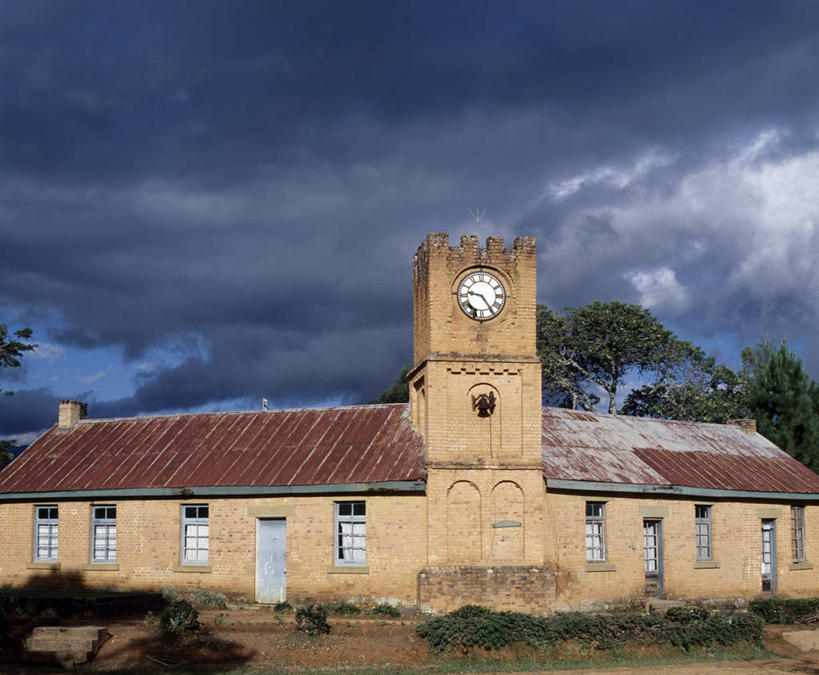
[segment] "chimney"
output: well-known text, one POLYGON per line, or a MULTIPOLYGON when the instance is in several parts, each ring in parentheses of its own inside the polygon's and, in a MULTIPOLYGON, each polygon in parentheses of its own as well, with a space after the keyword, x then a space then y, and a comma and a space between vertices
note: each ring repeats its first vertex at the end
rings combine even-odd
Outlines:
POLYGON ((58 427, 63 428, 70 427, 80 420, 87 418, 87 403, 69 400, 61 400, 59 406, 58 423, 58 427))
POLYGON ((756 423, 755 419, 751 418, 744 418, 740 419, 728 420, 726 424, 737 427, 741 429, 748 434, 756 434, 756 423))

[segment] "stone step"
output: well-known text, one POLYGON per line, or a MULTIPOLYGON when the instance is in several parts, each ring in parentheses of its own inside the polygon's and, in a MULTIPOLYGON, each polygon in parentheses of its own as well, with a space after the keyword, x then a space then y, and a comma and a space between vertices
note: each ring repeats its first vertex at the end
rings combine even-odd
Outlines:
POLYGON ((83 637, 31 637, 26 640, 26 648, 30 651, 40 651, 64 649, 93 651, 96 647, 99 641, 92 639, 87 639, 83 637))
POLYGON ((106 628, 97 626, 39 626, 32 629, 32 637, 36 637, 44 635, 83 635, 93 639, 99 637, 101 631, 106 631, 106 628))
POLYGON ((61 627, 44 626, 35 628, 30 637, 26 641, 26 652, 24 656, 25 661, 59 663, 65 665, 69 663, 76 665, 92 660, 99 648, 108 636, 106 627, 91 626, 61 627))
POLYGON ((28 651, 24 654, 23 661, 28 663, 59 664, 66 668, 70 668, 77 665, 89 662, 94 657, 91 653, 84 651, 58 650, 51 650, 47 651, 28 651))

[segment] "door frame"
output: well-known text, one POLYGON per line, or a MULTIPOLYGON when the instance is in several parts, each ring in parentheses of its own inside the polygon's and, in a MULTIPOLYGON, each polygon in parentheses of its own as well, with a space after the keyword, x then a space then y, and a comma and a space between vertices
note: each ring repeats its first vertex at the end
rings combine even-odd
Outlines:
POLYGON ((285 525, 285 563, 284 578, 285 598, 286 600, 287 588, 286 563, 287 557, 287 517, 282 517, 275 516, 271 517, 255 517, 255 527, 256 531, 255 536, 254 576, 254 602, 260 603, 259 597, 259 565, 260 545, 261 521, 282 521, 285 525))
MULTIPOLYGON (((764 532, 765 524, 770 523, 770 568, 769 577, 770 587, 769 591, 772 596, 776 595, 778 570, 777 569, 777 548, 776 543, 777 531, 776 518, 763 518, 761 521, 761 528, 760 533, 764 532)), ((762 575, 762 583, 764 584, 765 578, 764 573, 762 575)), ((760 544, 764 543, 761 538, 760 544)), ((762 554, 764 557, 764 549, 762 554)))
POLYGON ((658 598, 661 599, 664 597, 664 583, 663 538, 663 517, 643 517, 643 534, 644 552, 643 557, 644 577, 645 575, 645 529, 647 523, 656 523, 657 553, 657 572, 658 598))

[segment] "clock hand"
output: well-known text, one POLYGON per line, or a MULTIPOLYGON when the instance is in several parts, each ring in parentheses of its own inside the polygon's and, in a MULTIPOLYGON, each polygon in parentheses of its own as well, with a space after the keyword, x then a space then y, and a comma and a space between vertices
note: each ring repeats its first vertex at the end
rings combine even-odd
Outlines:
POLYGON ((467 294, 472 295, 479 297, 487 306, 488 310, 490 306, 483 294, 469 290, 467 294))

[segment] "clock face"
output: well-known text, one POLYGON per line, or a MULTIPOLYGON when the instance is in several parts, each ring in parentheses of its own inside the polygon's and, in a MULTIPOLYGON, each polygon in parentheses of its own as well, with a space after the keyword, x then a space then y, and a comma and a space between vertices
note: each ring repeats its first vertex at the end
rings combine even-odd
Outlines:
POLYGON ((478 270, 469 274, 460 282, 457 292, 459 305, 465 314, 471 318, 480 321, 492 319, 502 311, 506 298, 505 289, 499 278, 489 272, 482 270, 478 270))

